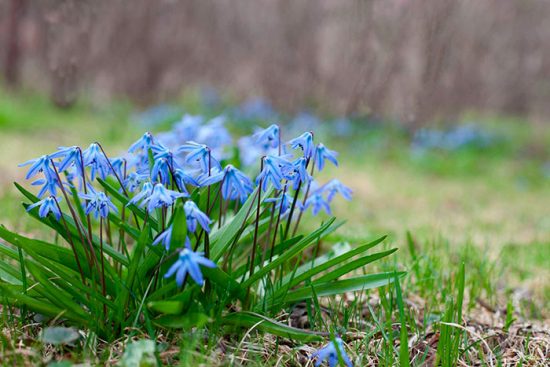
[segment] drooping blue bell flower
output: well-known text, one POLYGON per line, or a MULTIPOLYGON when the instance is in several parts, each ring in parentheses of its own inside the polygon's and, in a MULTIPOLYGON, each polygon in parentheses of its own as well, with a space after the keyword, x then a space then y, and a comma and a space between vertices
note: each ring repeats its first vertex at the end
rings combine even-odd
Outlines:
POLYGON ((178 259, 169 269, 164 276, 165 278, 169 278, 175 274, 176 276, 176 283, 181 287, 188 273, 196 283, 201 286, 204 284, 204 279, 200 267, 202 266, 210 268, 216 267, 216 264, 212 261, 206 258, 202 252, 194 252, 191 248, 188 237, 186 240, 184 249, 180 251, 178 259))

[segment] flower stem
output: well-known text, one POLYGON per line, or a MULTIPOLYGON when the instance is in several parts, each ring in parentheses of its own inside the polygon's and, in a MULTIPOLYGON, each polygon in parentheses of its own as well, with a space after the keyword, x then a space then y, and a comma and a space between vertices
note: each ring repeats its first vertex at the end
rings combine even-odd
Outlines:
POLYGON ((85 284, 85 279, 84 275, 76 249, 74 243, 72 239, 72 236, 68 228, 68 226, 60 207, 58 202, 56 198, 54 196, 54 200, 58 209, 61 214, 61 218, 63 222, 64 226, 67 236, 67 240, 69 243, 73 252, 75 259, 81 278, 83 284, 85 284))

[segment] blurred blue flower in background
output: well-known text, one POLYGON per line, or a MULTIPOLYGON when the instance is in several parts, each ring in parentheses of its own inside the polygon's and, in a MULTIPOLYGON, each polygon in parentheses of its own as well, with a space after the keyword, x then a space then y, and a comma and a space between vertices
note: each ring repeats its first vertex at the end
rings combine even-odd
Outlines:
POLYGON ((213 109, 217 107, 222 103, 222 99, 219 92, 216 88, 209 86, 203 86, 200 90, 200 100, 203 106, 208 109, 213 109))
POLYGON ((205 118, 200 115, 196 115, 184 114, 180 121, 175 124, 172 130, 178 139, 182 142, 195 140, 199 129, 203 125, 205 118))
POLYGON ((337 158, 338 153, 327 148, 321 143, 317 145, 315 152, 315 162, 317 166, 319 171, 323 170, 325 164, 325 160, 329 160, 331 162, 336 166, 338 166, 338 162, 336 156, 337 158))
POLYGON ((238 119, 251 120, 270 120, 278 118, 278 113, 274 109, 270 102, 260 97, 255 97, 249 99, 245 101, 238 107, 234 110, 234 114, 238 119))
POLYGON ((318 190, 310 194, 310 195, 306 200, 304 205, 302 209, 307 210, 310 206, 312 209, 312 213, 315 217, 321 210, 325 210, 327 214, 331 215, 331 211, 329 202, 323 197, 323 191, 318 190))
MULTIPOLYGON (((286 216, 288 213, 293 200, 292 196, 287 192, 285 192, 284 195, 280 195, 275 198, 269 198, 265 200, 265 202, 269 202, 276 203, 277 205, 275 209, 277 211, 280 207, 280 212, 282 217, 286 216)), ((304 209, 303 208, 301 202, 297 201, 295 206, 300 210, 304 209)))
POLYGON ((280 129, 278 125, 274 124, 265 129, 259 130, 253 135, 256 144, 262 147, 266 150, 269 148, 277 148, 280 143, 280 129))
POLYGON ((290 132, 293 134, 297 134, 306 131, 315 131, 316 133, 320 133, 323 125, 321 120, 318 116, 313 113, 309 111, 302 111, 295 116, 289 123, 290 132))
POLYGON ((160 105, 153 106, 140 113, 135 114, 132 119, 139 124, 147 128, 156 126, 176 120, 178 116, 182 114, 182 109, 176 106, 165 104, 158 104, 160 105))
POLYGON ((349 118, 343 117, 341 117, 334 120, 330 123, 331 127, 331 131, 336 135, 342 137, 351 137, 353 133, 353 126, 352 122, 349 118))
POLYGON ((336 194, 338 193, 347 200, 352 200, 352 190, 344 185, 337 179, 332 179, 327 183, 317 190, 320 190, 327 193, 327 198, 328 202, 331 202, 336 194))
POLYGON ((494 144, 496 140, 495 136, 489 133, 473 123, 456 125, 446 130, 441 130, 426 128, 419 129, 414 135, 411 146, 414 151, 418 151, 434 149, 439 149, 448 151, 452 151, 468 147, 476 148, 480 149, 488 147, 494 144))

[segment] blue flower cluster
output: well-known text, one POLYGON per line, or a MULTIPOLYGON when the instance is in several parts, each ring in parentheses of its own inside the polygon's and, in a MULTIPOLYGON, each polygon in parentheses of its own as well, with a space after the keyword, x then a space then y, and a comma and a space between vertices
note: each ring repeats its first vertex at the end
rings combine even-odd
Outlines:
POLYGON ((104 224, 124 208, 113 203, 108 193, 100 189, 98 179, 116 181, 120 186, 120 193, 127 197, 127 205, 142 208, 150 216, 156 218, 162 225, 151 245, 162 244, 167 251, 171 251, 173 224, 170 220, 174 208, 180 203, 184 210, 188 236, 183 244, 179 244, 179 258, 167 272, 166 277, 174 276, 181 287, 187 274, 200 285, 204 281, 199 266, 212 267, 216 265, 202 253, 194 251, 211 231, 211 225, 229 210, 227 203, 233 200, 236 208, 250 197, 258 186, 266 209, 292 222, 294 210, 303 211, 310 209, 315 216, 322 211, 331 214, 330 205, 337 194, 350 201, 352 191, 336 179, 322 185, 313 180, 314 172, 323 170, 328 163, 338 166, 337 154, 320 143, 316 145, 313 132, 307 132, 287 141, 283 141, 281 127, 272 125, 264 129, 258 129, 250 136, 240 139, 236 150, 231 135, 225 126, 226 118, 221 116, 210 119, 186 114, 170 131, 154 135, 147 132, 130 146, 127 153, 120 157, 109 158, 99 143, 92 143, 86 150, 77 146, 60 147, 57 151, 21 164, 29 167, 26 178, 35 180, 31 184, 41 186, 37 196, 42 199, 27 207, 29 211, 37 209, 38 216, 45 218, 51 213, 56 220, 63 219, 60 191, 66 199, 62 205, 71 209, 80 204, 90 223, 90 216, 104 224), (209 202, 205 207, 192 200, 191 193, 204 188, 218 194, 225 203, 216 214, 210 213, 209 202), (260 163, 260 172, 253 176, 252 159, 260 163), (67 203, 73 190, 77 191, 79 200, 67 203), (197 241, 194 247, 190 245, 191 238, 197 241))
POLYGON ((454 151, 466 147, 485 148, 495 143, 495 137, 474 124, 464 124, 455 126, 446 130, 442 130, 423 128, 417 131, 413 138, 412 145, 412 149, 416 151, 434 149, 439 149, 447 151, 454 151))

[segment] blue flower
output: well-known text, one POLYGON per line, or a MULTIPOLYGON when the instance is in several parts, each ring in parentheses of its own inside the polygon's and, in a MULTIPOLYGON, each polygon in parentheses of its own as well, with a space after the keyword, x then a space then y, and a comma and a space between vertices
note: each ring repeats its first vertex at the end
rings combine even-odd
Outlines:
POLYGON ((110 168, 109 163, 107 159, 101 150, 98 144, 92 143, 89 148, 83 151, 83 158, 84 166, 91 167, 91 179, 94 180, 97 173, 104 180, 110 172, 110 168))
POLYGON ((184 209, 186 216, 187 227, 189 232, 195 232, 197 228, 197 222, 206 232, 210 232, 209 224, 210 226, 211 221, 206 214, 202 212, 194 202, 189 200, 184 203, 184 209))
POLYGON ((274 124, 265 129, 259 131, 254 134, 253 137, 255 139, 255 143, 261 146, 265 149, 270 148, 277 148, 280 143, 280 130, 278 125, 274 124))
POLYGON ((61 212, 57 203, 60 199, 56 199, 53 195, 49 197, 42 200, 32 204, 27 207, 27 212, 39 206, 39 210, 38 213, 41 218, 45 217, 51 212, 55 217, 58 221, 61 217, 61 212))
POLYGON ((18 165, 20 167, 31 165, 25 177, 27 179, 32 177, 41 172, 51 169, 50 164, 50 156, 46 155, 41 156, 41 157, 27 161, 18 165))
POLYGON ((174 125, 174 131, 178 136, 181 140, 186 141, 195 140, 198 130, 204 121, 204 117, 199 115, 195 115, 185 114, 179 122, 174 125))
POLYGON ((227 165, 225 169, 222 171, 204 179, 201 184, 205 186, 210 185, 223 180, 221 190, 223 198, 233 200, 239 198, 241 202, 245 202, 249 195, 254 190, 252 181, 242 172, 232 165, 227 165))
POLYGON ((167 158, 159 158, 161 159, 156 159, 151 172, 151 178, 153 182, 160 182, 164 185, 168 186, 170 182, 170 167, 167 158))
POLYGON ((114 205, 110 200, 105 193, 100 191, 98 192, 94 190, 90 187, 88 194, 79 194, 80 197, 88 201, 86 206, 85 213, 87 215, 93 212, 96 219, 99 216, 103 218, 107 218, 110 211, 118 212, 117 208, 114 205))
POLYGON ((132 204, 136 204, 140 201, 144 200, 150 196, 152 194, 153 190, 153 185, 149 182, 145 182, 140 192, 136 195, 128 202, 127 206, 128 206, 132 204))
POLYGON ((225 180, 222 186, 222 196, 226 199, 228 198, 232 200, 239 198, 241 202, 245 202, 247 198, 254 190, 252 181, 242 172, 236 168, 229 164, 225 169, 225 180))
POLYGON ((315 161, 319 171, 323 170, 325 164, 325 160, 329 160, 331 162, 336 166, 338 166, 338 162, 336 157, 338 153, 327 148, 321 143, 316 147, 315 154, 315 161))
POLYGON ((200 252, 195 252, 191 249, 188 238, 186 238, 184 249, 180 251, 178 260, 172 265, 164 276, 166 279, 176 274, 176 283, 181 287, 188 273, 194 281, 202 287, 204 280, 200 267, 201 266, 212 268, 216 267, 216 264, 212 261, 204 257, 204 253, 200 252))
POLYGON ((315 191, 308 197, 302 210, 307 210, 311 205, 312 209, 312 212, 314 216, 318 214, 323 208, 326 213, 330 215, 331 211, 329 203, 323 196, 321 191, 315 191))
POLYGON ((43 186, 37 195, 40 199, 42 197, 48 192, 53 196, 57 196, 57 187, 61 188, 60 183, 56 174, 52 167, 46 166, 43 171, 44 178, 36 180, 30 184, 36 186, 43 185, 43 186))
POLYGON ((143 206, 147 204, 147 210, 150 212, 156 208, 165 207, 169 207, 179 198, 187 196, 187 195, 183 193, 179 193, 165 188, 163 184, 157 183, 154 187, 152 193, 146 198, 142 202, 140 206, 143 206))
POLYGON ((130 192, 134 192, 140 186, 142 182, 146 181, 149 177, 150 176, 146 174, 142 174, 135 172, 130 172, 127 176, 123 183, 126 190, 130 192))
POLYGON ((187 185, 199 186, 199 183, 190 175, 186 173, 183 169, 179 168, 177 168, 174 172, 174 179, 180 190, 187 193, 186 186, 187 185))
POLYGON ((267 188, 270 181, 276 189, 279 190, 281 189, 281 180, 285 177, 283 172, 292 168, 292 165, 293 164, 282 158, 274 156, 267 156, 263 158, 263 169, 260 173, 256 179, 256 183, 262 182, 262 189, 264 192, 267 188))
POLYGON ((76 146, 69 147, 59 147, 57 152, 50 155, 50 158, 63 158, 61 162, 57 166, 59 172, 63 172, 73 165, 78 167, 76 173, 80 175, 82 170, 81 165, 81 155, 82 153, 80 147, 76 146))
POLYGON ((173 226, 171 224, 165 231, 158 235, 158 237, 153 241, 152 245, 156 245, 160 243, 164 244, 166 251, 169 251, 172 235, 173 226))
POLYGON ((209 148, 205 145, 190 141, 183 145, 178 149, 178 152, 184 152, 188 153, 185 160, 188 163, 198 162, 200 166, 202 171, 205 173, 209 172, 209 168, 212 169, 220 166, 219 162, 210 154, 209 148))
POLYGON ((172 160, 173 155, 169 148, 166 147, 162 144, 158 142, 150 146, 153 156, 155 160, 162 159, 164 159, 163 158, 172 160))
MULTIPOLYGON (((273 202, 277 204, 275 210, 279 210, 280 207, 280 216, 284 216, 289 213, 288 212, 293 201, 293 197, 290 194, 286 193, 283 195, 279 195, 278 197, 274 198, 269 198, 264 201, 267 202, 273 202)), ((298 201, 297 200, 296 205, 300 210, 302 208, 302 204, 298 201)))
POLYGON ((153 136, 150 132, 146 132, 142 137, 132 144, 128 150, 131 153, 133 153, 140 150, 146 152, 150 148, 154 141, 153 136))
POLYGON ((237 118, 247 120, 266 120, 273 119, 277 117, 277 112, 273 108, 270 102, 266 100, 261 97, 255 97, 249 99, 245 101, 234 111, 237 118))
POLYGON ((347 200, 352 200, 352 190, 344 185, 337 179, 333 179, 319 189, 324 192, 328 193, 327 200, 331 202, 335 195, 339 193, 347 200))
POLYGON ((212 149, 216 149, 220 152, 223 147, 231 145, 232 141, 232 137, 227 129, 224 125, 226 118, 223 114, 212 119, 205 125, 200 127, 197 133, 195 140, 208 145, 212 149))
POLYGON ((117 157, 109 160, 113 169, 120 180, 124 179, 124 174, 126 167, 126 159, 122 157, 117 157))
POLYGON ((316 352, 312 354, 310 358, 312 359, 316 358, 315 366, 317 367, 321 365, 324 360, 328 362, 329 367, 336 367, 339 361, 338 356, 339 351, 340 355, 347 367, 354 367, 349 357, 346 353, 343 343, 342 339, 336 336, 335 340, 330 342, 325 346, 316 352))
POLYGON ((315 149, 313 142, 313 134, 310 132, 306 132, 298 137, 289 141, 288 144, 294 149, 298 149, 298 148, 302 149, 305 159, 309 159, 313 156, 315 149))
POLYGON ((284 169, 283 173, 286 179, 293 184, 293 189, 296 190, 301 183, 307 182, 310 178, 306 168, 307 162, 306 158, 302 157, 295 160, 290 167, 284 169))

